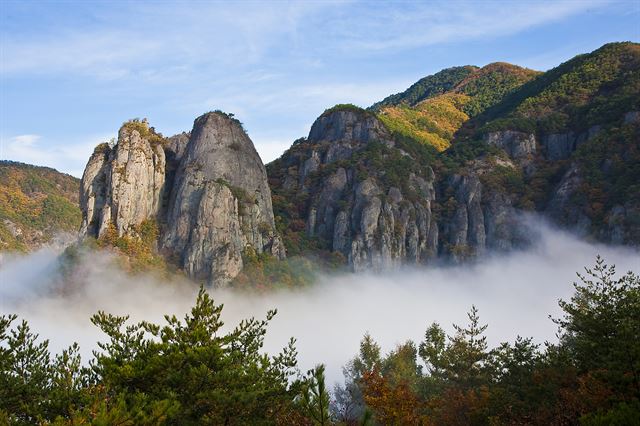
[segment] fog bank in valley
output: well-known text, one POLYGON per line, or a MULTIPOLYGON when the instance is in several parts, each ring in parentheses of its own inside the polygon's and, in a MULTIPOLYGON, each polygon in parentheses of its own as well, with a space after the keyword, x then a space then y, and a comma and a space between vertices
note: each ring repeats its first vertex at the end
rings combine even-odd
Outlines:
MULTIPOLYGON (((548 319, 548 315, 559 316, 557 299, 571 297, 577 272, 593 264, 598 253, 609 263, 615 263, 619 273, 640 270, 640 252, 629 248, 616 248, 583 242, 564 232, 538 224, 541 239, 527 251, 487 258, 469 266, 408 269, 381 274, 344 274, 320 276, 316 285, 305 289, 250 295, 229 290, 212 290, 216 303, 224 303, 223 318, 230 328, 249 316, 264 317, 268 309, 277 308, 278 312, 267 331, 266 350, 276 353, 292 335, 297 339, 300 367, 304 371, 318 363, 325 363, 330 381, 341 380, 341 366, 356 354, 363 334, 368 331, 386 352, 408 339, 420 341, 427 326, 436 320, 449 332, 453 332, 452 323, 465 324, 467 312, 473 303, 478 307, 482 321, 489 324, 486 334, 492 346, 520 335, 534 338, 536 342, 555 341, 556 326, 548 319)), ((133 320, 161 321, 164 314, 183 315, 194 302, 198 287, 185 280, 165 281, 150 275, 131 276, 119 270, 108 253, 84 255, 73 275, 74 286, 70 289, 60 292, 56 278, 58 251, 43 249, 35 253, 23 256, 4 255, 0 260, 0 312, 15 313, 28 321, 36 332, 49 339, 52 351, 56 352, 75 341, 79 342, 86 358, 104 337, 88 318, 99 309, 119 315, 130 314, 133 320)))

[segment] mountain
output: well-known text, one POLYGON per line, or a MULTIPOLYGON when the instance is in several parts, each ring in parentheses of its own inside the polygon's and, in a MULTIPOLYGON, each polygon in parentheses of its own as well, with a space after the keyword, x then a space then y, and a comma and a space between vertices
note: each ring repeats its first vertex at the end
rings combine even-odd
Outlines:
POLYGON ((466 78, 475 73, 479 68, 475 66, 462 66, 458 67, 453 67, 442 70, 435 74, 422 78, 403 92, 391 95, 381 101, 376 103, 369 108, 374 111, 379 111, 386 106, 396 106, 403 105, 414 106, 426 99, 449 92, 466 78))
MULTIPOLYGON (((307 138, 296 142, 282 157, 267 166, 274 197, 274 207, 278 226, 289 252, 326 251, 340 255, 355 271, 370 268, 381 270, 406 263, 421 264, 434 261, 445 254, 459 260, 484 253, 487 248, 507 250, 526 243, 526 237, 517 225, 517 216, 510 197, 502 193, 483 193, 478 175, 446 173, 436 150, 418 141, 392 133, 372 112, 347 105, 341 105, 328 110, 315 121, 307 138)), ((479 170, 488 171, 493 167, 488 161, 479 161, 476 165, 479 170)))
POLYGON ((278 217, 278 227, 291 254, 307 249, 325 250, 339 255, 357 270, 373 267, 379 269, 398 264, 404 259, 425 259, 434 256, 438 236, 430 206, 435 196, 433 171, 428 165, 430 152, 394 139, 389 131, 373 113, 344 104, 328 110, 315 121, 306 140, 300 140, 279 159, 268 165, 269 181, 274 192, 274 208, 278 217))
POLYGON ((521 205, 547 212, 556 222, 574 229, 584 236, 615 243, 638 243, 640 239, 640 188, 638 184, 640 176, 640 136, 639 132, 640 110, 640 45, 633 43, 611 43, 587 55, 581 55, 521 86, 502 101, 469 121, 455 143, 462 151, 482 140, 487 144, 499 147, 520 165, 521 185, 518 196, 521 205), (527 147, 521 143, 529 140, 527 147))
POLYGON ((404 92, 390 97, 372 106, 370 110, 377 112, 380 119, 391 131, 431 145, 440 151, 447 149, 458 130, 466 121, 498 103, 508 94, 541 73, 506 63, 493 63, 481 68, 469 66, 450 68, 420 80, 404 92))
POLYGON ((38 247, 43 244, 50 243, 57 237, 71 233, 75 234, 79 226, 81 216, 78 204, 79 180, 71 176, 46 167, 41 167, 3 160, 0 164, 0 250, 16 251, 27 251, 38 247))
POLYGON ((156 252, 183 270, 192 278, 214 285, 226 284, 241 272, 245 252, 268 253, 283 259, 285 254, 275 230, 270 191, 264 166, 240 122, 231 115, 220 112, 210 112, 196 119, 191 133, 165 138, 144 121, 130 121, 121 127, 116 146, 99 145, 89 160, 81 182, 82 233, 117 246, 129 254, 137 255, 141 252, 152 262, 156 252))
POLYGON ((313 124, 307 137, 298 139, 282 156, 265 167, 240 122, 230 114, 214 111, 195 119, 192 131, 166 138, 143 120, 124 122, 115 145, 103 144, 97 146, 85 169, 77 199, 78 181, 49 169, 2 162, 0 239, 5 249, 27 249, 48 240, 59 230, 75 230, 104 246, 115 246, 137 265, 174 265, 196 280, 219 286, 235 280, 247 284, 257 277, 264 281, 276 276, 295 283, 295 271, 308 270, 308 263, 288 267, 284 256, 308 255, 332 265, 347 265, 354 270, 394 268, 401 265, 467 261, 494 252, 506 252, 530 244, 535 237, 522 219, 525 212, 535 212, 589 239, 615 244, 640 245, 640 44, 615 42, 542 73, 504 63, 450 68, 420 80, 403 93, 393 95, 365 110, 347 103, 327 109, 313 124), (73 205, 79 201, 81 214, 73 205))
POLYGON ((427 263, 436 260, 462 261, 492 251, 506 251, 527 245, 533 238, 520 218, 520 212, 536 211, 588 238, 619 244, 640 244, 640 161, 640 104, 640 47, 633 43, 614 43, 573 59, 544 74, 500 62, 482 68, 468 67, 451 68, 423 79, 403 93, 391 96, 364 111, 352 105, 339 105, 324 112, 313 125, 308 137, 297 141, 278 160, 266 165, 274 197, 275 219, 289 252, 331 252, 342 257, 354 270, 370 267, 379 269, 404 263, 427 263))

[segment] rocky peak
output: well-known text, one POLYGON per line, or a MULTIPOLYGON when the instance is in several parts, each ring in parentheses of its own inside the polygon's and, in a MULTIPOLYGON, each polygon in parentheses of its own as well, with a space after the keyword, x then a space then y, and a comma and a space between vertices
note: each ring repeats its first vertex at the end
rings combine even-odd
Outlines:
POLYGON ((485 135, 484 139, 487 144, 495 146, 504 150, 512 159, 521 160, 529 157, 536 152, 536 142, 535 135, 533 134, 510 130, 505 130, 503 131, 491 132, 485 135))
POLYGON ((112 148, 103 143, 97 147, 89 161, 82 178, 80 199, 83 218, 81 234, 101 237, 113 226, 119 236, 135 233, 135 228, 148 219, 155 219, 160 211, 165 181, 165 156, 162 144, 164 138, 149 127, 147 122, 134 120, 126 123, 119 130, 117 144, 112 148))
POLYGON ((231 116, 220 112, 211 112, 197 118, 175 176, 175 180, 167 214, 166 230, 162 238, 162 248, 166 253, 178 258, 180 264, 193 278, 205 280, 215 285, 225 284, 239 273, 243 265, 242 254, 248 245, 260 254, 265 250, 279 257, 284 257, 284 251, 275 232, 270 190, 268 185, 265 167, 240 122, 231 116))
POLYGON ((171 157, 173 161, 179 162, 183 155, 185 151, 189 141, 190 137, 190 132, 184 132, 167 138, 167 142, 165 146, 165 151, 167 158, 171 157))
POLYGON ((226 284, 239 273, 243 265, 242 254, 249 247, 259 253, 266 251, 280 258, 286 255, 275 230, 270 191, 264 165, 239 121, 222 112, 212 112, 195 119, 192 132, 164 138, 144 121, 135 120, 124 124, 120 130, 117 143, 114 147, 104 144, 100 145, 89 160, 81 184, 82 234, 100 238, 110 229, 115 229, 118 236, 136 236, 138 227, 145 221, 151 220, 158 224, 160 249, 167 258, 177 262, 191 277, 216 285, 226 284))
POLYGON ((431 201, 435 198, 434 174, 430 167, 421 166, 422 161, 397 147, 386 128, 373 114, 350 107, 340 107, 328 111, 316 120, 306 141, 299 142, 269 167, 276 199, 284 201, 288 198, 301 199, 296 212, 286 211, 295 228, 302 222, 306 238, 312 239, 325 250, 341 255, 354 270, 391 268, 406 263, 423 263, 435 255, 438 231, 431 214, 431 201))
POLYGON ((390 139, 388 131, 375 115, 369 112, 353 106, 342 106, 338 105, 322 114, 313 124, 309 134, 308 141, 317 143, 325 141, 328 142, 340 141, 347 142, 366 143, 372 140, 386 140, 390 139))

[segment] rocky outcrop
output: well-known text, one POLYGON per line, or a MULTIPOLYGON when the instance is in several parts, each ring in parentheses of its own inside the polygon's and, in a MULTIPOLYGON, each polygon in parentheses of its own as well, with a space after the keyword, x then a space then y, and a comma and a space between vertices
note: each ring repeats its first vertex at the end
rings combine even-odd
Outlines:
POLYGON ((285 258, 285 248, 276 233, 270 193, 265 169, 252 143, 237 120, 223 113, 215 112, 206 114, 195 120, 193 131, 166 138, 156 133, 145 121, 125 123, 121 129, 116 146, 100 145, 89 160, 81 184, 81 207, 83 214, 81 234, 101 238, 109 229, 115 229, 118 236, 136 237, 137 229, 144 221, 151 220, 159 224, 159 251, 194 278, 215 285, 225 285, 240 272, 243 266, 242 256, 246 249, 259 253, 268 252, 279 258, 285 258))
POLYGON ((316 120, 307 139, 296 144, 280 159, 268 166, 276 193, 288 192, 289 196, 304 198, 301 219, 305 224, 305 234, 329 251, 341 254, 355 271, 371 268, 375 270, 392 268, 405 263, 424 263, 436 256, 438 232, 431 210, 431 203, 435 196, 433 171, 428 167, 420 167, 418 160, 398 147, 387 130, 373 114, 351 108, 329 111, 316 120))
POLYGON ((248 247, 259 253, 267 250, 278 257, 284 257, 283 248, 276 235, 271 199, 265 168, 251 141, 237 120, 220 113, 208 113, 195 120, 193 130, 175 177, 174 187, 167 214, 166 229, 162 237, 162 250, 178 257, 179 264, 194 278, 206 280, 215 285, 225 284, 242 270, 242 253, 248 247))
POLYGON ((536 152, 536 140, 535 135, 518 131, 508 130, 491 132, 484 136, 485 143, 499 148, 503 150, 513 159, 520 160, 528 158, 536 152))
POLYGON ((572 163, 563 176, 560 182, 554 190, 547 208, 547 213, 556 221, 570 227, 580 235, 584 236, 588 235, 592 221, 583 212, 581 206, 572 200, 578 192, 583 181, 578 167, 576 163, 572 163))
MULTIPOLYGON (((443 231, 441 253, 458 262, 485 255, 489 252, 504 252, 525 246, 530 242, 530 234, 513 205, 512 195, 483 184, 483 176, 492 173, 494 166, 485 160, 475 160, 464 173, 451 175, 442 186, 442 195, 450 197, 441 201, 446 208, 440 218, 443 231)), ((512 168, 518 167, 513 163, 503 161, 500 166, 512 168)))
MULTIPOLYGON (((581 193, 584 180, 578 163, 573 162, 563 176, 560 182, 554 189, 546 210, 547 215, 551 217, 554 221, 571 230, 581 236, 596 238, 601 241, 617 245, 628 244, 636 244, 640 239, 640 204, 631 200, 613 206, 609 209, 602 212, 602 224, 594 223, 587 213, 592 207, 585 196, 581 193)), ((606 162, 601 166, 606 169, 606 162)))
POLYGON ((103 145, 99 146, 90 159, 81 182, 81 207, 83 214, 81 233, 101 238, 112 226, 119 236, 135 233, 136 227, 146 220, 156 218, 160 210, 165 180, 165 155, 162 145, 142 135, 149 132, 148 124, 143 123, 126 124, 120 129, 117 143, 113 148, 103 145))
POLYGON ((545 155, 548 160, 553 161, 568 159, 575 150, 583 143, 589 140, 601 131, 601 126, 592 126, 587 131, 576 134, 577 133, 572 132, 549 134, 543 140, 543 145, 545 148, 545 155))
MULTIPOLYGON (((333 111, 329 110, 323 114, 313 123, 307 140, 312 143, 331 142, 333 147, 347 147, 354 148, 380 138, 389 139, 388 132, 382 123, 372 114, 367 112, 349 108, 337 109, 333 111)), ((331 152, 327 152, 331 161, 341 157, 335 153, 340 150, 339 148, 335 148, 331 152)))
POLYGON ((82 212, 82 222, 80 232, 81 235, 88 235, 97 237, 100 227, 101 217, 107 194, 107 177, 110 167, 108 161, 111 149, 107 143, 103 143, 96 147, 86 166, 81 180, 79 201, 82 212))
MULTIPOLYGON (((438 178, 423 157, 393 139, 384 126, 372 114, 351 110, 339 110, 326 113, 315 122, 307 140, 297 143, 280 159, 269 165, 270 178, 278 197, 299 199, 300 220, 304 220, 306 236, 318 242, 324 250, 340 253, 353 270, 394 268, 404 264, 425 264, 440 258, 448 258, 459 261, 484 254, 488 249, 508 250, 525 243, 526 236, 519 234, 519 220, 509 196, 484 192, 480 177, 488 166, 482 162, 467 172, 438 178)), ((511 134, 513 152, 519 152, 515 145, 520 138, 511 134)), ((531 141, 527 135, 523 143, 526 147, 531 141)), ((290 207, 283 215, 292 215, 290 207)), ((511 167, 516 167, 513 163, 505 161, 511 167)))

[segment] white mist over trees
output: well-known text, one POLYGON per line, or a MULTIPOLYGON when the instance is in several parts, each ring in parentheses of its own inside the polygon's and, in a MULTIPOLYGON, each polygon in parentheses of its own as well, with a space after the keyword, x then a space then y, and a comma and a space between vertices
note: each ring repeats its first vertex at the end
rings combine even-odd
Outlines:
MULTIPOLYGON (((240 320, 253 316, 261 319, 270 308, 278 310, 266 336, 265 349, 274 353, 287 344, 289 337, 296 337, 301 370, 305 371, 320 363, 326 364, 327 383, 331 384, 342 379, 342 366, 358 351, 361 338, 368 331, 386 352, 409 339, 420 340, 429 324, 436 321, 451 335, 454 331, 452 324, 463 323, 472 304, 478 308, 482 323, 489 324, 486 333, 490 347, 515 339, 517 335, 533 337, 536 342, 555 341, 557 327, 547 316, 559 314, 558 298, 569 299, 573 291, 572 283, 585 265, 590 265, 598 254, 623 271, 639 267, 640 254, 633 250, 585 243, 562 231, 538 225, 541 237, 531 249, 505 256, 483 259, 475 265, 405 270, 379 274, 338 274, 322 276, 314 286, 293 291, 281 291, 253 294, 222 290, 210 291, 214 301, 224 304, 225 327, 234 327, 240 320)), ((2 313, 14 313, 27 320, 34 331, 51 340, 51 350, 56 353, 76 340, 86 358, 104 336, 88 319, 99 310, 118 315, 130 315, 133 321, 144 320, 161 322, 164 314, 182 315, 191 307, 197 293, 197 286, 187 281, 168 281, 152 275, 130 275, 118 269, 111 255, 92 253, 84 255, 72 278, 73 284, 60 289, 56 278, 57 254, 46 249, 26 256, 5 256, 0 266, 0 300, 2 313)))

